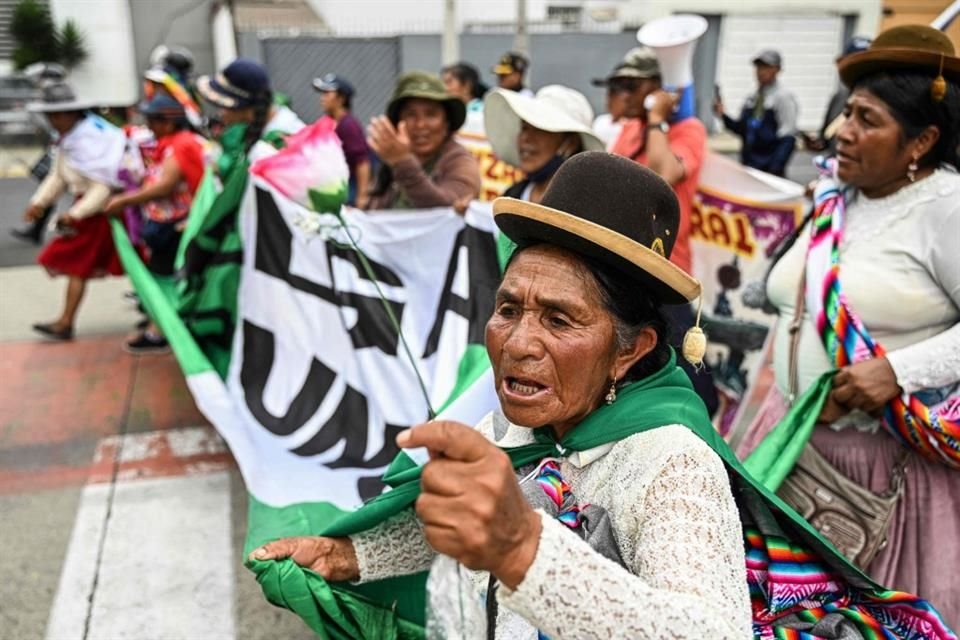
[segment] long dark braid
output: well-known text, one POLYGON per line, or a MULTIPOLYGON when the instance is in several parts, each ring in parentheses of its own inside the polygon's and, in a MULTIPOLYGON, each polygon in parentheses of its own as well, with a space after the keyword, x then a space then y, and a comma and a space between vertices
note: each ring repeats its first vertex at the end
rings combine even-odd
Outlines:
POLYGON ((265 89, 254 96, 254 116, 252 121, 247 128, 245 138, 245 153, 248 153, 251 149, 261 137, 268 121, 273 99, 272 91, 269 89, 265 89))

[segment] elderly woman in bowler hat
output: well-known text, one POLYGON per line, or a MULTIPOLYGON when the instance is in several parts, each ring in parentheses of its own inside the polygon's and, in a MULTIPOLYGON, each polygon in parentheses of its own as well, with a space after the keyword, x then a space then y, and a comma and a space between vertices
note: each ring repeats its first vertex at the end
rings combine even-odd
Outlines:
POLYGON ((368 128, 368 145, 379 156, 381 163, 367 206, 369 210, 388 209, 409 209, 452 206, 460 199, 476 197, 480 188, 479 167, 473 155, 453 139, 453 135, 464 123, 467 108, 461 100, 447 93, 441 81, 428 73, 415 71, 400 76, 385 115, 373 118, 368 128))
MULTIPOLYGON (((254 561, 289 558, 329 581, 373 581, 427 570, 437 552, 475 571, 459 607, 484 602, 487 632, 464 634, 460 612, 443 610, 441 601, 457 603, 457 595, 430 592, 431 610, 447 637, 727 639, 774 636, 779 625, 828 638, 851 638, 819 629, 817 619, 793 616, 805 608, 835 603, 840 611, 857 601, 856 589, 842 582, 846 576, 862 588, 870 581, 846 565, 802 519, 747 474, 711 425, 705 409, 667 342, 661 307, 698 298, 701 284, 669 261, 680 217, 676 197, 667 183, 637 162, 602 152, 584 152, 563 163, 539 204, 505 197, 493 202, 495 222, 518 246, 507 266, 485 332, 500 408, 474 428, 446 420, 416 426, 396 438, 400 448, 428 450, 430 458, 406 488, 395 487, 359 510, 381 507, 393 515, 344 537, 298 537, 267 544, 251 553, 254 561), (776 549, 777 570, 770 571, 770 549, 776 549)), ((702 356, 703 345, 690 340, 683 353, 692 360, 702 356)), ((845 631, 843 613, 827 622, 845 631)), ((866 608, 860 617, 879 625, 866 608)))
POLYGON ((741 452, 750 451, 761 437, 786 412, 790 395, 802 392, 825 372, 839 368, 832 381, 833 389, 808 445, 841 475, 871 493, 884 495, 902 483, 886 535, 887 543, 864 568, 876 579, 896 589, 912 591, 938 604, 952 625, 960 623, 960 451, 948 445, 932 452, 925 436, 913 439, 896 425, 906 425, 903 398, 910 398, 910 422, 916 426, 918 405, 938 416, 944 431, 960 434, 960 177, 957 173, 960 138, 960 60, 947 36, 929 26, 905 25, 881 33, 865 51, 843 57, 838 63, 841 79, 851 90, 837 137, 835 162, 823 164, 814 222, 806 226, 770 272, 766 294, 782 316, 774 342, 775 385, 745 437, 741 452), (843 306, 838 312, 818 292, 828 293, 843 306), (797 337, 791 338, 789 325, 798 325, 797 337), (833 235, 829 242, 820 235, 824 229, 833 235))
POLYGON ((123 271, 114 245, 108 220, 103 210, 114 189, 120 188, 119 175, 127 141, 121 130, 90 112, 93 103, 77 99, 69 85, 59 81, 44 88, 44 101, 27 105, 31 111, 43 113, 58 136, 54 165, 34 194, 24 214, 27 221, 38 219, 66 191, 74 195, 74 203, 57 220, 58 236, 45 247, 38 257, 38 261, 52 275, 66 275, 69 279, 63 311, 55 322, 34 324, 33 329, 46 337, 57 340, 69 340, 73 338, 76 316, 89 279, 109 275, 122 275, 123 271))

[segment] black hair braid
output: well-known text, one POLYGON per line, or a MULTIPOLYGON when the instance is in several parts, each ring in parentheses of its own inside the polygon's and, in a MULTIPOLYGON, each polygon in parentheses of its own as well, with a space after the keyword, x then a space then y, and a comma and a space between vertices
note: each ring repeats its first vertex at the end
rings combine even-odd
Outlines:
POLYGON ((272 91, 266 89, 254 96, 254 116, 252 121, 247 128, 245 138, 245 152, 248 153, 260 138, 266 126, 269 117, 269 113, 272 106, 272 91))

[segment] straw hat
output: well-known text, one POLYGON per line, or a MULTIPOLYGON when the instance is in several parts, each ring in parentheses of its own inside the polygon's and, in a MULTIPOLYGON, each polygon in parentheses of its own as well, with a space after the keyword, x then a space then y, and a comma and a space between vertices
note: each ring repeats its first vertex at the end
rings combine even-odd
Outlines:
POLYGON ((523 122, 542 130, 551 132, 579 134, 584 151, 603 151, 605 146, 592 130, 593 112, 587 99, 579 92, 561 85, 551 85, 541 88, 532 98, 510 90, 496 89, 489 93, 484 100, 484 114, 486 134, 495 154, 506 163, 518 167, 520 163, 516 140, 523 122))

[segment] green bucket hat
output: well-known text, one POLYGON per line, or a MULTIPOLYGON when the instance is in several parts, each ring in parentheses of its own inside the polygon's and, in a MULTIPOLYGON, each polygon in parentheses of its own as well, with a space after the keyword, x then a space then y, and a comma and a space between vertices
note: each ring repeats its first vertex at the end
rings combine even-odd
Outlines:
POLYGON ((405 74, 399 78, 387 107, 386 114, 394 125, 398 124, 401 104, 407 99, 416 98, 431 100, 439 102, 444 106, 450 126, 451 131, 457 131, 463 124, 466 117, 466 107, 461 100, 447 93, 441 80, 428 72, 420 71, 413 71, 405 74))

